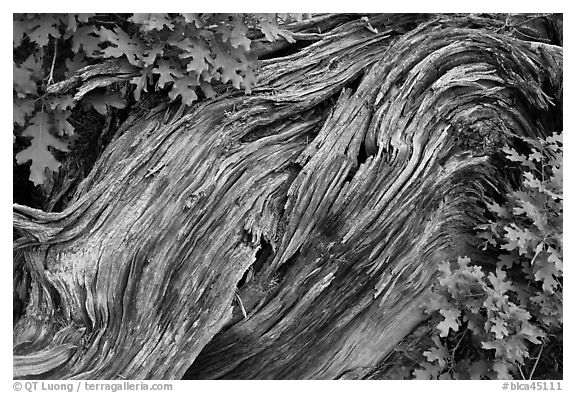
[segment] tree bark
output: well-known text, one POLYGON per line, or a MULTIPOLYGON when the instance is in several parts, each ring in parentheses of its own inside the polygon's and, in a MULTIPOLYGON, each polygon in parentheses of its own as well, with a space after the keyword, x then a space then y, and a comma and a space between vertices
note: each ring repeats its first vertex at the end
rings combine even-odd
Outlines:
MULTIPOLYGON (((523 136, 543 136, 562 129, 562 54, 558 18, 515 16, 515 29, 502 16, 416 15, 372 15, 368 20, 352 15, 327 15, 319 32, 309 22, 293 29, 309 45, 283 49, 284 58, 268 52, 251 95, 230 91, 179 114, 164 103, 151 110, 134 110, 61 213, 49 213, 15 204, 14 228, 21 237, 15 241, 15 273, 26 269, 31 279, 25 312, 14 325, 14 376, 18 378, 126 379, 231 378, 246 379, 333 379, 355 370, 370 370, 428 316, 421 310, 428 300, 438 261, 476 253, 472 229, 483 220, 484 206, 518 181, 500 163, 499 148, 523 136)), ((63 83, 51 93, 73 90, 81 96, 104 80, 95 73, 63 83)), ((125 78, 131 71, 119 64, 106 68, 111 81, 125 78)), ((25 275, 15 274, 15 290, 21 291, 25 275)))

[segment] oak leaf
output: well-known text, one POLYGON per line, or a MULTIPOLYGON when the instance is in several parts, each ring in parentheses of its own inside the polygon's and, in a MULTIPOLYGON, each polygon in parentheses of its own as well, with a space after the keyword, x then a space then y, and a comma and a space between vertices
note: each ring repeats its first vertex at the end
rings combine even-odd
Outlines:
POLYGON ((60 165, 48 148, 51 147, 63 151, 68 151, 67 145, 52 135, 49 131, 50 125, 47 118, 47 114, 43 111, 38 111, 34 117, 30 121, 28 126, 25 130, 22 135, 26 137, 32 138, 31 145, 16 155, 17 163, 22 164, 31 161, 30 174, 29 179, 36 185, 42 184, 47 180, 46 170, 55 171, 59 170, 60 165))
POLYGON ((198 98, 195 92, 196 87, 200 85, 199 84, 196 79, 191 77, 185 74, 183 77, 175 80, 173 85, 169 93, 169 98, 173 101, 177 99, 180 96, 182 100, 182 103, 190 107, 198 98))

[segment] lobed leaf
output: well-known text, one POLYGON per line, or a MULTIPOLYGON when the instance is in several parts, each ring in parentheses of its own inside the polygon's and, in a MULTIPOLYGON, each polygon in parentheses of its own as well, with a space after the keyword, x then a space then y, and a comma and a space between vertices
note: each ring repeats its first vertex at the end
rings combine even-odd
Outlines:
POLYGON ((76 32, 67 31, 63 39, 71 39, 71 49, 74 53, 78 53, 82 50, 87 57, 97 57, 101 50, 100 46, 101 40, 97 27, 93 25, 86 25, 77 28, 76 32))
POLYGON ((264 35, 269 42, 274 42, 280 38, 284 38, 287 42, 291 43, 295 43, 296 41, 292 36, 290 32, 279 28, 275 20, 272 21, 265 19, 260 20, 261 26, 261 30, 264 35))
POLYGON ((123 30, 119 27, 115 27, 114 30, 110 30, 104 27, 100 27, 98 34, 102 42, 107 42, 111 45, 102 50, 103 56, 109 58, 118 58, 125 56, 131 64, 139 66, 143 63, 142 59, 144 55, 145 47, 139 39, 130 36, 123 30))
POLYGON ((200 40, 193 40, 186 38, 178 43, 178 47, 185 51, 178 57, 186 60, 186 70, 196 76, 198 81, 203 72, 208 71, 210 65, 214 65, 215 63, 211 56, 210 49, 200 40))
POLYGON ((182 100, 182 103, 190 107, 198 98, 195 92, 196 87, 200 85, 199 84, 196 79, 186 75, 182 77, 175 80, 173 85, 169 93, 170 99, 174 101, 180 96, 182 100))
POLYGON ((440 331, 440 337, 447 337, 450 329, 455 330, 453 331, 458 331, 459 327, 459 319, 462 311, 452 308, 448 309, 441 309, 440 312, 441 315, 444 316, 444 320, 439 323, 437 327, 440 331))
POLYGON ((49 150, 50 147, 63 151, 69 151, 66 144, 53 136, 49 131, 50 125, 47 118, 47 114, 43 111, 38 111, 34 117, 30 121, 28 126, 25 130, 22 135, 26 137, 32 138, 30 146, 16 155, 17 163, 22 164, 31 161, 30 175, 29 179, 36 185, 44 184, 47 179, 46 170, 55 171, 59 170, 60 164, 49 150))
POLYGON ((451 358, 448 349, 442 343, 438 336, 433 336, 432 339, 436 346, 431 348, 429 351, 424 351, 423 353, 427 360, 432 363, 437 361, 439 366, 442 368, 446 367, 447 361, 451 358))
POLYGON ((147 32, 154 30, 162 30, 166 27, 171 30, 174 29, 174 25, 171 20, 166 14, 158 13, 136 13, 128 20, 141 26, 141 30, 147 32))
POLYGON ((441 366, 432 364, 424 362, 419 365, 424 369, 417 369, 413 371, 413 376, 414 374, 415 379, 422 380, 434 380, 438 378, 438 376, 443 369, 441 366))
POLYGON ((157 74, 160 76, 157 82, 158 88, 163 88, 169 83, 174 83, 176 79, 184 77, 184 74, 178 65, 171 61, 165 60, 159 60, 157 67, 152 70, 152 74, 157 74))
POLYGON ((25 126, 26 118, 30 116, 34 110, 34 100, 30 99, 17 99, 13 104, 13 123, 18 124, 16 125, 25 126))
POLYGON ((72 77, 76 71, 88 65, 85 56, 82 52, 77 52, 73 58, 65 60, 66 71, 65 74, 66 78, 72 77))
POLYGON ((57 27, 61 21, 52 14, 39 14, 39 16, 31 20, 29 20, 26 33, 31 42, 35 42, 38 46, 43 47, 48 44, 50 37, 56 38, 60 38, 61 34, 57 27))
POLYGON ((63 136, 65 135, 70 136, 74 135, 74 128, 68 121, 72 111, 68 110, 62 111, 58 110, 53 112, 54 121, 54 125, 53 127, 59 136, 63 136))

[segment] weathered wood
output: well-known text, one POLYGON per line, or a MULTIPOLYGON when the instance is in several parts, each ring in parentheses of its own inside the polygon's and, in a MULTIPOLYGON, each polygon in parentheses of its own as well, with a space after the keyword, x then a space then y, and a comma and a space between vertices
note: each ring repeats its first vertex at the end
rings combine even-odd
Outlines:
POLYGON ((15 376, 41 378, 140 379, 157 378, 336 378, 352 370, 373 367, 425 317, 419 306, 426 302, 438 261, 468 252, 470 229, 480 220, 483 204, 507 185, 507 178, 492 158, 499 147, 516 135, 540 136, 561 129, 562 49, 555 45, 524 41, 496 32, 498 28, 477 18, 475 28, 465 28, 469 17, 418 15, 383 15, 341 24, 315 37, 319 40, 286 57, 264 60, 253 95, 230 92, 215 100, 199 103, 182 117, 173 119, 165 107, 130 117, 77 190, 71 203, 62 213, 47 213, 15 204, 14 227, 27 239, 18 243, 17 263, 24 261, 35 281, 26 313, 14 327, 15 376))
POLYGON ((74 101, 78 101, 84 97, 87 93, 99 87, 105 87, 111 85, 112 83, 125 81, 130 79, 136 75, 137 68, 123 58, 105 61, 99 64, 86 66, 75 73, 75 75, 69 79, 56 83, 47 87, 46 95, 66 94, 74 91, 74 101))

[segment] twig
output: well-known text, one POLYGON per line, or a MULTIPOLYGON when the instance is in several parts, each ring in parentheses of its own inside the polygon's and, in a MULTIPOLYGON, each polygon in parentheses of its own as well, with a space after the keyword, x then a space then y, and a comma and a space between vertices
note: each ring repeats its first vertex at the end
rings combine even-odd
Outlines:
POLYGON ((541 354, 543 350, 544 344, 541 344, 541 346, 537 357, 535 362, 528 379, 531 380, 538 364, 541 354))
POLYGON ((115 21, 105 21, 94 18, 92 18, 92 21, 103 24, 116 25, 117 25, 117 22, 115 21))
POLYGON ((527 380, 526 379, 522 370, 519 364, 517 362, 516 364, 518 369, 523 380, 527 380))
MULTIPOLYGON (((555 280, 562 290, 563 290, 563 285, 558 281, 560 280, 556 279, 555 280)), ((562 300, 561 298, 560 300, 562 300)))
MULTIPOLYGON (((563 299, 560 297, 556 291, 553 292, 555 296, 559 299, 561 303, 563 303, 563 299)), ((563 290, 562 286, 558 280, 556 278, 555 280, 556 282, 561 288, 563 290)))
POLYGON ((465 330, 456 344, 452 351, 452 357, 454 357, 455 352, 457 349, 459 345, 463 339, 466 335, 468 330, 465 330))
POLYGON ((535 254, 531 261, 530 262, 530 266, 533 266, 535 260, 538 255, 540 254, 541 250, 538 250, 535 254))
POLYGON ((510 18, 510 14, 507 14, 506 16, 506 20, 504 21, 504 25, 499 28, 494 32, 499 33, 502 31, 511 26, 509 24, 510 18))
POLYGON ((48 85, 50 85, 54 83, 53 76, 55 65, 56 58, 57 54, 57 40, 58 39, 54 38, 54 50, 53 59, 51 67, 48 81, 48 85))

